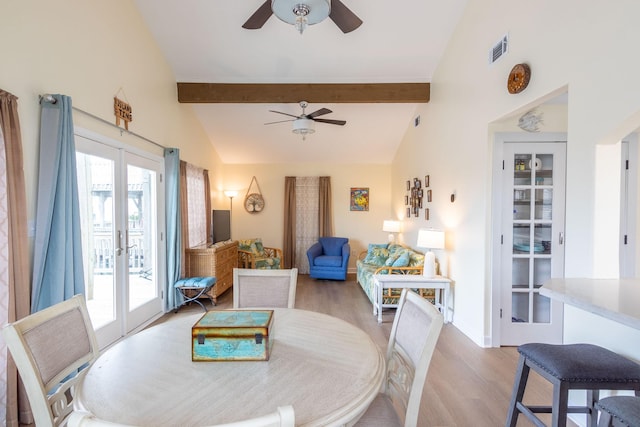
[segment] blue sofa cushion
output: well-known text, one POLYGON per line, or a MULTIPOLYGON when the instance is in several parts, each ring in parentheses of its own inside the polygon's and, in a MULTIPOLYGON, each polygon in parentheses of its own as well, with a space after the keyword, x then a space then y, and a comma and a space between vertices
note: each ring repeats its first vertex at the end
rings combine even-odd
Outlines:
POLYGON ((406 251, 400 255, 393 263, 392 266, 395 267, 404 267, 409 265, 410 259, 410 255, 408 251, 406 251))
POLYGON ((324 255, 335 256, 342 256, 342 248, 344 244, 348 242, 348 238, 330 237, 320 237, 319 240, 322 246, 324 255))
POLYGON ((184 278, 177 281, 174 286, 177 288, 181 287, 196 288, 205 288, 210 287, 214 285, 216 281, 216 277, 192 277, 188 278, 184 278))
POLYGON ((341 267, 343 261, 342 256, 333 256, 324 255, 314 258, 314 266, 331 267, 341 267))

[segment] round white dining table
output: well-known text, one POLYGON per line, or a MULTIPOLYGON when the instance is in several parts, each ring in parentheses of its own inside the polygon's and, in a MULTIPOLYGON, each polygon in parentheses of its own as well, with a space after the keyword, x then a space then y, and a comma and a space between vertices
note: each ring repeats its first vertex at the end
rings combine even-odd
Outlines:
POLYGON ((136 426, 203 426, 243 420, 274 412, 278 406, 293 405, 297 426, 328 426, 351 425, 360 417, 380 390, 385 374, 385 363, 381 351, 364 331, 340 319, 320 313, 296 309, 275 309, 270 337, 273 341, 269 361, 237 361, 193 362, 191 358, 191 328, 200 318, 201 314, 178 316, 126 338, 103 353, 89 369, 76 394, 76 406, 92 413, 100 419, 136 426))

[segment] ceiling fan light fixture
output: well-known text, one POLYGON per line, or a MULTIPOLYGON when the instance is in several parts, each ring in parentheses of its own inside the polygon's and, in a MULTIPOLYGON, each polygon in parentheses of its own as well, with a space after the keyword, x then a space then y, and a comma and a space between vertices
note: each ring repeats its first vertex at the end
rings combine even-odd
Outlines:
POLYGON ((294 26, 302 34, 304 30, 308 25, 312 25, 321 22, 329 16, 331 9, 330 0, 272 0, 271 5, 273 14, 281 20, 294 26))
POLYGON ((315 121, 311 119, 304 118, 300 118, 293 121, 293 127, 292 132, 296 134, 302 135, 304 141, 307 135, 315 133, 315 121))

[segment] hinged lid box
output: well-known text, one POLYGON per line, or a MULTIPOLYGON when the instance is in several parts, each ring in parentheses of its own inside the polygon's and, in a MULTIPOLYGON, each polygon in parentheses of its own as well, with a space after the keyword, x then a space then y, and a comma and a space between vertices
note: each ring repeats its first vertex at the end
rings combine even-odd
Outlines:
POLYGON ((207 312, 192 328, 192 361, 252 361, 269 360, 270 342, 269 336, 272 331, 273 315, 273 310, 217 310, 207 312))

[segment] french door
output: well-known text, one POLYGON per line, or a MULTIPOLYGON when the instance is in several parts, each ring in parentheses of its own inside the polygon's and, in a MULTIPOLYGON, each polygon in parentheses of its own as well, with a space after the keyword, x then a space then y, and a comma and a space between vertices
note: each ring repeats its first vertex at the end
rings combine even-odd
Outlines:
POLYGON ((502 196, 501 258, 500 279, 501 287, 500 332, 502 345, 516 345, 534 341, 539 342, 558 343, 562 342, 562 304, 540 295, 539 289, 548 278, 564 277, 564 227, 566 144, 561 142, 551 143, 526 143, 506 142, 503 147, 502 196))
POLYGON ((164 256, 161 231, 164 227, 163 204, 161 175, 163 168, 163 159, 135 153, 94 135, 77 135, 75 139, 85 278, 85 292, 89 313, 101 347, 109 345, 162 312, 162 285, 164 277, 160 267, 164 256))

